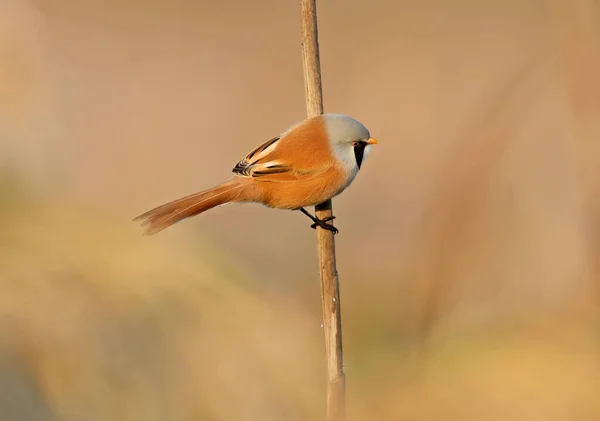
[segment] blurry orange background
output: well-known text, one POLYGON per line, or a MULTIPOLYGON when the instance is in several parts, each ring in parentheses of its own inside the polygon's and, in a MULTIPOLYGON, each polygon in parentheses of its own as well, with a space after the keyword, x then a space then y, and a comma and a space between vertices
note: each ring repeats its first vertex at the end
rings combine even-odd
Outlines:
MULTIPOLYGON (((324 414, 324 365, 315 235, 304 215, 249 205, 223 207, 179 224, 155 237, 145 237, 131 218, 159 204, 208 187, 229 177, 231 169, 250 149, 305 117, 298 3, 273 0, 216 2, 181 0, 3 0, 0 11, 0 420, 317 420, 324 414)), ((600 131, 600 9, 594 0, 374 1, 334 0, 317 2, 325 110, 350 115, 362 121, 379 141, 350 189, 334 201, 343 320, 349 420, 591 420, 600 418, 598 354, 600 131)))

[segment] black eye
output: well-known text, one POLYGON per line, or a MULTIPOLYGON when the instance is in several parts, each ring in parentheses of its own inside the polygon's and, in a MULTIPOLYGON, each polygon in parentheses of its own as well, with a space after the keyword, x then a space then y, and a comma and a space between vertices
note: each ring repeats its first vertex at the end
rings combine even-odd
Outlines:
POLYGON ((360 142, 359 141, 355 141, 352 143, 353 147, 356 147, 360 145, 360 142))

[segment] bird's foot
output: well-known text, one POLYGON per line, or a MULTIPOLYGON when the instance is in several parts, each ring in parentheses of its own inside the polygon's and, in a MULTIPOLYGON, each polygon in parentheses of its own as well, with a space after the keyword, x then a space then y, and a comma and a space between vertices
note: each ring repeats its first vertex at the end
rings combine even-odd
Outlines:
POLYGON ((303 208, 299 208, 299 210, 312 220, 314 222, 311 226, 314 230, 318 226, 326 230, 332 231, 334 235, 338 233, 338 229, 331 225, 326 223, 336 218, 333 216, 327 217, 322 220, 312 215, 303 208))
POLYGON ((340 232, 339 231, 335 226, 326 223, 336 218, 334 217, 336 216, 331 216, 323 219, 319 219, 315 217, 314 221, 315 221, 311 226, 311 228, 316 229, 317 225, 318 226, 326 230, 332 231, 334 235, 340 232))

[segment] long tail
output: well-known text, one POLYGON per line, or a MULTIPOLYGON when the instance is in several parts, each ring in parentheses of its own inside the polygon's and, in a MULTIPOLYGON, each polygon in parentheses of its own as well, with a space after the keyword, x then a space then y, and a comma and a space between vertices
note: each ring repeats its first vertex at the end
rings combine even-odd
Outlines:
POLYGON ((178 222, 186 218, 194 216, 220 205, 232 202, 240 201, 242 184, 238 180, 233 179, 207 190, 184 197, 165 204, 148 211, 134 218, 133 221, 143 220, 142 225, 147 227, 145 235, 153 235, 178 222))

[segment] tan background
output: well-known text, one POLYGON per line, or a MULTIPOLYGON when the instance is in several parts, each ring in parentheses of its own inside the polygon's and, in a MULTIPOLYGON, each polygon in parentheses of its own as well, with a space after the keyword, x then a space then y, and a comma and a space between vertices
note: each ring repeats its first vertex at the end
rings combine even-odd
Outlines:
MULTIPOLYGON (((231 167, 250 149, 304 117, 297 2, 274 0, 215 2, 194 1, 4 0, 0 5, 0 163, 4 172, 0 213, 0 419, 31 420, 294 420, 317 419, 323 410, 322 342, 314 233, 304 215, 248 205, 221 207, 148 239, 130 218, 162 202, 202 189, 229 177, 231 167)), ((352 187, 334 202, 344 321, 349 414, 353 420, 483 420, 592 420, 600 416, 597 397, 598 191, 600 84, 598 9, 593 1, 449 1, 331 0, 318 3, 325 111, 350 114, 364 122, 379 141, 352 187)))

